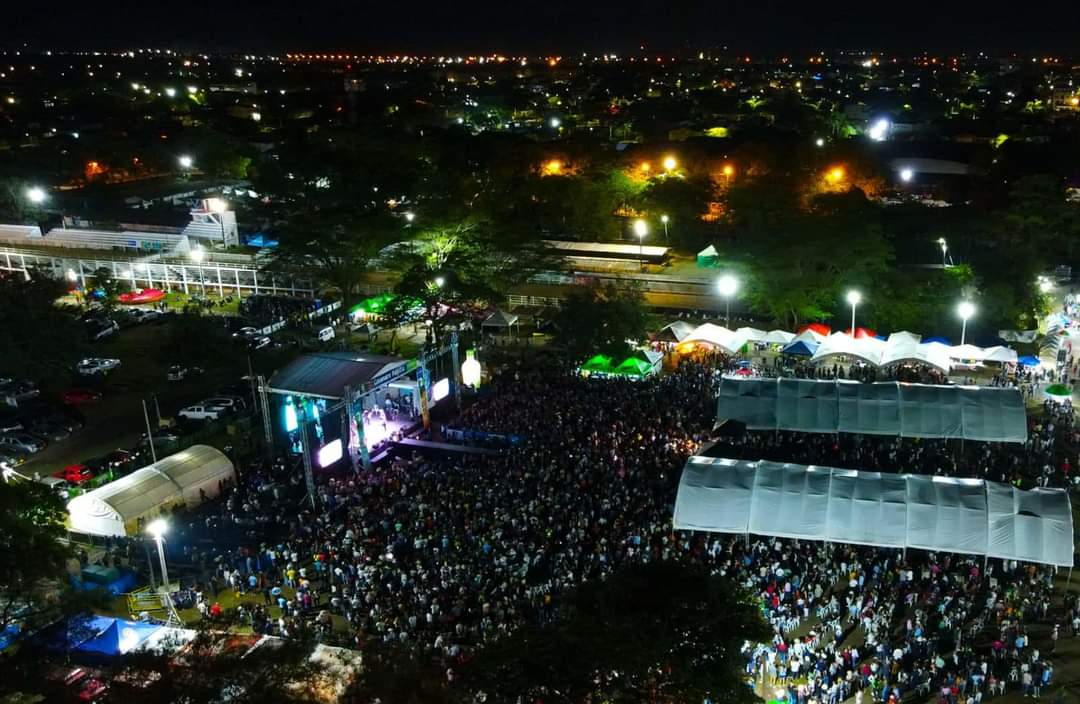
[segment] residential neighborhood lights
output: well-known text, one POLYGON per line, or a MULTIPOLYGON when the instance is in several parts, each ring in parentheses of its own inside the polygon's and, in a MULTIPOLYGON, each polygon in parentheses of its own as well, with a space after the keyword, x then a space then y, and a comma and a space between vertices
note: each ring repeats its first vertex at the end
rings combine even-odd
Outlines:
POLYGON ((853 340, 855 337, 856 307, 861 301, 861 295, 859 291, 855 290, 851 290, 847 293, 846 300, 850 304, 852 312, 852 318, 851 333, 853 340))
POLYGON ((42 187, 32 187, 26 190, 26 198, 32 203, 36 205, 40 205, 47 199, 47 193, 42 187))
POLYGON ((188 155, 182 155, 178 157, 178 162, 180 166, 184 169, 192 169, 194 162, 192 157, 188 155))
POLYGON ((168 530, 168 523, 163 519, 159 518, 147 525, 146 530, 148 534, 152 536, 157 545, 160 562, 162 580, 166 593, 168 590, 169 582, 167 570, 165 554, 163 549, 164 535, 168 530))
POLYGON ((718 289, 720 294, 725 298, 726 306, 725 325, 730 327, 730 305, 731 299, 736 293, 738 286, 738 281, 733 275, 722 275, 718 281, 718 289))
POLYGON ((975 305, 968 301, 962 301, 957 308, 957 312, 962 321, 962 327, 961 346, 965 345, 966 331, 966 326, 968 319, 972 317, 976 311, 975 305))

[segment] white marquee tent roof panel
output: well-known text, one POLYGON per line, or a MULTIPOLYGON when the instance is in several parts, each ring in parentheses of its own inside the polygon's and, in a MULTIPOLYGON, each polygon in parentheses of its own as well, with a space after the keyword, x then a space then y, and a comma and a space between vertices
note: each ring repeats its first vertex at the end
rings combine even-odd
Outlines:
POLYGON ((811 466, 702 457, 691 457, 680 480, 673 519, 675 529, 759 535, 961 553, 1071 567, 1073 563, 1073 527, 1070 499, 1064 490, 1041 489, 1024 491, 1002 484, 973 479, 887 474, 811 466))
POLYGON ((749 430, 788 430, 802 432, 840 432, 936 438, 962 438, 981 441, 1024 442, 1027 438, 1026 411, 1018 389, 910 384, 895 382, 862 383, 839 380, 772 379, 743 379, 727 377, 721 381, 718 397, 717 418, 742 421, 749 430))

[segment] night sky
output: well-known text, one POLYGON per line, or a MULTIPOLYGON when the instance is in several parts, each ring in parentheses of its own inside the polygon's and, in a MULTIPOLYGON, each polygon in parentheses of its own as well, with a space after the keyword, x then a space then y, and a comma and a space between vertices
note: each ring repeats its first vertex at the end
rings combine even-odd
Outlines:
POLYGON ((33 49, 160 46, 206 50, 295 50, 510 52, 628 51, 643 45, 657 51, 727 45, 746 53, 813 49, 974 50, 1075 50, 1080 32, 1080 3, 1012 2, 1008 11, 998 10, 1004 3, 939 0, 859 0, 855 2, 725 2, 576 0, 443 0, 402 0, 335 2, 282 0, 208 1, 139 0, 24 1, 5 4, 2 41, 7 47, 28 41, 33 49))

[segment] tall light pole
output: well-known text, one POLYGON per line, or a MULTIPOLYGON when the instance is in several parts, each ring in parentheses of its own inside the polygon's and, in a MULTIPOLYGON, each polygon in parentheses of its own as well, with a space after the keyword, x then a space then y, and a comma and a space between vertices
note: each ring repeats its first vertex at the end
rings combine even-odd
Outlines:
POLYGON ((946 240, 943 238, 938 238, 938 244, 940 245, 942 252, 942 258, 943 268, 947 268, 947 254, 948 248, 946 240))
POLYGON ((965 345, 966 333, 966 326, 968 319, 972 317, 976 311, 975 305, 968 301, 962 301, 957 308, 957 312, 962 321, 962 327, 961 346, 965 345))
POLYGON ((718 289, 720 294, 725 298, 726 308, 725 325, 730 328, 730 305, 731 299, 736 293, 738 286, 738 281, 733 275, 722 275, 718 282, 718 289))
POLYGON ((222 199, 214 197, 216 198, 209 198, 207 202, 211 210, 217 214, 222 234, 222 242, 223 248, 227 248, 226 235, 224 221, 224 214, 228 207, 228 203, 222 199))
POLYGON ((663 214, 660 218, 664 226, 665 240, 665 244, 669 243, 668 234, 668 224, 670 219, 667 214, 663 214))
POLYGON ((853 340, 855 337, 856 307, 861 301, 861 295, 859 291, 855 290, 851 290, 847 293, 846 300, 851 305, 852 315, 851 333, 853 340))
POLYGON ((648 235, 648 226, 645 220, 641 219, 637 219, 634 223, 634 232, 639 240, 639 258, 641 271, 645 271, 645 262, 643 254, 643 239, 648 235))
POLYGON ((147 525, 146 529, 147 533, 151 535, 156 542, 160 561, 160 566, 163 584, 166 592, 168 592, 169 580, 167 570, 165 554, 163 549, 164 535, 168 529, 168 524, 164 519, 158 518, 147 525))

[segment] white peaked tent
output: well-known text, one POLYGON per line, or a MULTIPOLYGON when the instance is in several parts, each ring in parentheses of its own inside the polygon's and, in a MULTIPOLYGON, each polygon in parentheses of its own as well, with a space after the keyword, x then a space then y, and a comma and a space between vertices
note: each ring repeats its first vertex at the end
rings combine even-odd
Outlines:
POLYGON ((781 330, 770 330, 761 341, 765 343, 774 344, 780 344, 785 345, 793 341, 796 337, 794 333, 781 330))
POLYGON ((838 380, 778 379, 747 379, 726 377, 721 381, 717 404, 717 418, 743 422, 749 430, 786 430, 802 432, 874 434, 934 438, 961 438, 980 441, 1023 442, 1027 439, 1026 411, 1019 390, 1006 388, 911 384, 896 382, 864 383, 838 380))
POLYGON ((693 333, 696 327, 687 321, 677 320, 665 326, 657 333, 656 337, 659 341, 680 343, 693 333))
POLYGON ((767 335, 766 331, 749 327, 741 327, 736 330, 735 334, 742 337, 748 341, 753 342, 763 342, 767 335))
POLYGON ((1015 364, 1018 360, 1018 356, 1015 350, 1002 346, 995 346, 985 349, 984 361, 1007 363, 1011 363, 1015 364))
POLYGON ((718 347, 731 354, 735 354, 746 342, 745 338, 724 327, 710 323, 706 323, 699 326, 681 342, 688 343, 700 343, 718 347))
POLYGON ((195 445, 158 461, 117 480, 74 498, 67 504, 71 531, 88 535, 117 536, 133 535, 139 531, 139 522, 153 519, 164 510, 180 505, 197 505, 204 495, 211 499, 219 494, 219 482, 235 477, 233 464, 224 454, 215 448, 204 445, 195 445))
POLYGON ((1059 489, 1018 490, 1008 485, 979 480, 905 474, 898 475, 823 467, 695 456, 688 460, 680 480, 673 517, 674 529, 739 534, 749 534, 898 548, 916 548, 1072 567, 1074 554, 1072 514, 1068 493, 1059 489))

